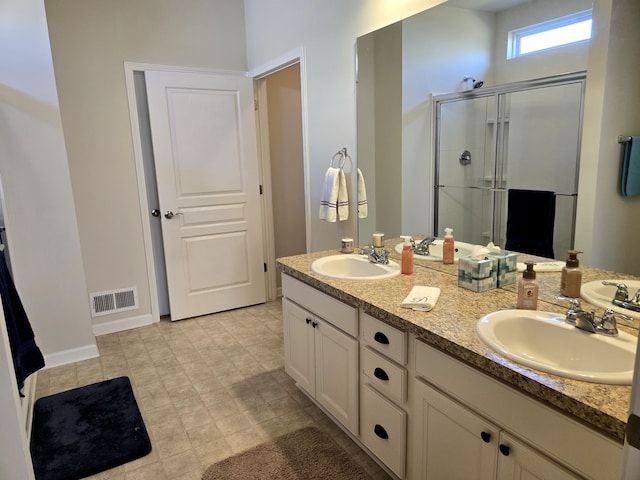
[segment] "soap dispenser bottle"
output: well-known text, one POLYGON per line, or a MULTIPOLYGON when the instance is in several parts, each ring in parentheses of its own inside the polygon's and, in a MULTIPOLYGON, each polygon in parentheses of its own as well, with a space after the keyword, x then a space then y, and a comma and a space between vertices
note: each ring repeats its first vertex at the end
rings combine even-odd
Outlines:
POLYGON ((448 265, 454 264, 454 244, 453 229, 449 228, 445 228, 445 233, 443 245, 442 263, 448 265))
POLYGON ((536 262, 525 262, 526 266, 526 269, 523 273, 523 275, 519 282, 518 287, 517 308, 520 309, 536 310, 537 306, 539 287, 536 277, 536 273, 533 268, 536 262))
POLYGON ((401 274, 412 274, 413 270, 413 248, 411 244, 411 236, 403 236, 404 242, 401 259, 401 274))
POLYGON ((566 261, 566 265, 563 267, 561 275, 561 282, 560 286, 561 294, 566 297, 577 298, 580 296, 581 283, 582 279, 582 273, 579 267, 579 261, 577 257, 578 254, 584 252, 573 250, 568 250, 569 257, 566 261))

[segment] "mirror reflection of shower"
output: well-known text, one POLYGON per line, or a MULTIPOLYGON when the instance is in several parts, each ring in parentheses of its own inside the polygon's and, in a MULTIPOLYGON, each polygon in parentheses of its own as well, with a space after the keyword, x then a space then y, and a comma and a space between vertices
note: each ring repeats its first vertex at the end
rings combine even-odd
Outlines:
POLYGON ((486 245, 489 241, 504 248, 507 244, 508 190, 550 191, 555 199, 555 210, 549 220, 553 226, 552 245, 554 257, 564 259, 567 250, 573 248, 583 102, 585 81, 584 71, 574 74, 538 79, 434 97, 436 112, 435 132, 434 235, 443 236, 445 226, 453 228, 457 237, 470 243, 486 245))

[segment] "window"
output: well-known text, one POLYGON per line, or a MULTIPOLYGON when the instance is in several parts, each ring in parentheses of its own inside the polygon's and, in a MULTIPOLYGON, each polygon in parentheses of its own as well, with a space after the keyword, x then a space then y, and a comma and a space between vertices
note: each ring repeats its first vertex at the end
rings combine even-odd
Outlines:
POLYGON ((592 25, 592 11, 589 10, 519 29, 509 32, 507 59, 511 59, 541 51, 586 41, 590 40, 592 25))

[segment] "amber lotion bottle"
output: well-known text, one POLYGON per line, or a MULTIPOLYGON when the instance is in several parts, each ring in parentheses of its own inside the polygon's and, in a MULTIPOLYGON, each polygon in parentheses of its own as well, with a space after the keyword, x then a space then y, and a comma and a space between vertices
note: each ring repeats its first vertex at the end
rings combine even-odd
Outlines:
POLYGON ((566 297, 577 298, 580 296, 581 283, 582 279, 582 274, 579 268, 579 261, 577 256, 582 251, 570 250, 568 251, 569 257, 566 261, 566 265, 563 267, 561 275, 561 294, 566 297))
POLYGON ((450 228, 445 228, 445 234, 443 244, 443 249, 442 260, 443 264, 450 265, 454 263, 454 243, 453 230, 450 228))
POLYGON ((401 259, 401 274, 412 274, 413 270, 413 248, 410 242, 411 237, 407 236, 403 236, 404 242, 401 259))
POLYGON ((536 310, 537 306, 539 287, 536 277, 536 272, 532 269, 536 262, 525 262, 526 266, 526 270, 523 273, 523 275, 519 282, 518 287, 517 308, 520 309, 536 310))

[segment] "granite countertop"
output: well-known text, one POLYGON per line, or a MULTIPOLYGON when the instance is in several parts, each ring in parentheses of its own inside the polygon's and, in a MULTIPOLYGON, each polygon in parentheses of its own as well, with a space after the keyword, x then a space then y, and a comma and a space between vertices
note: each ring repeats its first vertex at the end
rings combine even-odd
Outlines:
MULTIPOLYGON (((481 342, 476 333, 475 326, 479 318, 494 311, 515 308, 516 302, 515 285, 478 293, 457 287, 457 265, 443 265, 439 262, 414 262, 414 273, 376 281, 351 281, 334 279, 315 274, 311 270, 312 261, 322 257, 340 253, 336 250, 280 258, 276 261, 282 272, 294 277, 391 325, 413 334, 419 339, 480 370, 578 419, 602 433, 622 442, 627 419, 631 387, 597 384, 563 378, 525 367, 499 356, 481 342), (429 312, 420 312, 402 308, 400 304, 414 285, 436 286, 442 290, 435 308, 429 312)), ((540 285, 538 309, 565 314, 567 305, 554 299, 559 294, 560 272, 540 272, 536 275, 540 285)), ((638 279, 632 276, 583 266, 583 283, 594 280, 613 278, 638 279)), ((638 330, 619 323, 619 328, 637 336, 638 330)), ((549 260, 520 254, 518 262, 529 260, 549 260)), ((599 315, 603 310, 583 302, 585 309, 595 309, 599 315)), ((385 243, 391 251, 395 243, 390 240, 385 243)))

